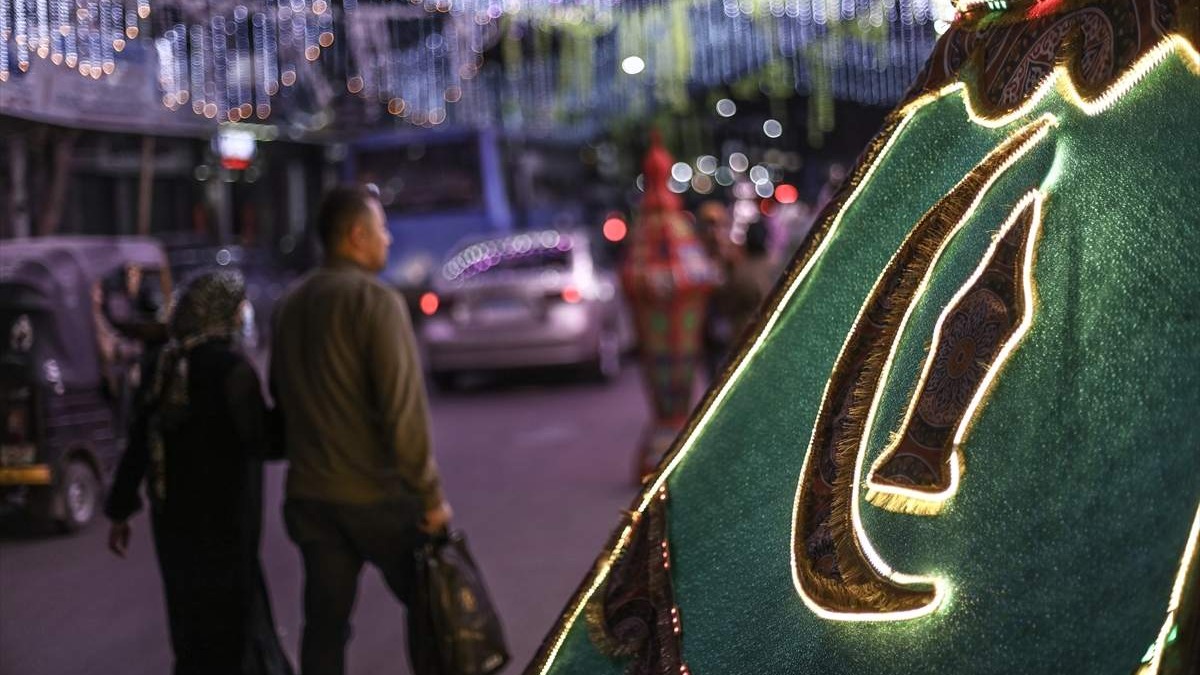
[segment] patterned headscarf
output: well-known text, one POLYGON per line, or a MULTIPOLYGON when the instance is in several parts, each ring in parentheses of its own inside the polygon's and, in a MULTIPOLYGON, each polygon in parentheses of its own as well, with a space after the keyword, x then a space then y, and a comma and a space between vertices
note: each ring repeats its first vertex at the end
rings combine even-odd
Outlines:
POLYGON ((147 440, 150 450, 154 494, 161 500, 166 497, 164 433, 180 423, 188 414, 188 356, 195 347, 214 340, 226 340, 236 343, 242 335, 241 314, 242 303, 246 298, 245 282, 241 274, 234 271, 219 270, 199 273, 183 283, 172 300, 167 322, 170 339, 159 356, 153 385, 144 404, 149 414, 147 421, 147 440))
POLYGON ((245 281, 239 272, 227 270, 203 272, 185 282, 173 302, 173 306, 168 321, 169 332, 172 340, 184 343, 216 337, 228 338, 239 331, 239 309, 246 296, 245 281))

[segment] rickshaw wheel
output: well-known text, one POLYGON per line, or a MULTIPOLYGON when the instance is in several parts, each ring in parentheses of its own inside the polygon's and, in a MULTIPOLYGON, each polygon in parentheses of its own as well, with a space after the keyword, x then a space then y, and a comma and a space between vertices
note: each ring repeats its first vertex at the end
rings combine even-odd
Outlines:
POLYGON ((79 531, 88 525, 94 518, 101 502, 100 484, 93 470, 85 461, 74 460, 68 463, 63 473, 60 488, 60 496, 62 507, 57 523, 60 528, 67 532, 79 531))

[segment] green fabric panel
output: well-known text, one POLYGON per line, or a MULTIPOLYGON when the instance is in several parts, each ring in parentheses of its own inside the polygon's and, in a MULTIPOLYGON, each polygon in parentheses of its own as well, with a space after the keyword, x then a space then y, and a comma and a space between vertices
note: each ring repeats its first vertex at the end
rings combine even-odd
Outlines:
MULTIPOLYGON (((1033 327, 1007 364, 965 445, 966 472, 958 494, 939 518, 897 515, 863 504, 863 520, 879 553, 897 569, 914 573, 941 573, 953 579, 952 605, 928 620, 949 643, 973 645, 969 654, 941 658, 940 672, 1009 670, 1104 673, 1129 673, 1157 634, 1200 492, 1199 436, 1190 412, 1200 408, 1200 290, 1194 277, 1200 245, 1200 179, 1196 178, 1200 133, 1170 122, 1194 116, 1200 101, 1200 84, 1173 59, 1109 112, 1092 119, 1058 100, 1045 106, 1062 120, 1054 135, 1061 169, 1045 186, 1049 194, 1035 272, 1038 300, 1033 327)), ((939 313, 980 260, 987 240, 959 235, 909 323, 879 413, 865 464, 869 466, 903 417, 939 313)), ((994 231, 1005 216, 997 214, 986 227, 994 231)))
MULTIPOLYGON (((965 447, 966 471, 959 491, 944 513, 934 518, 888 513, 863 501, 860 511, 874 546, 895 569, 914 574, 943 574, 952 581, 951 601, 931 617, 867 625, 820 620, 805 607, 792 586, 789 558, 793 497, 823 387, 855 315, 878 274, 913 224, 979 160, 1032 115, 1001 130, 971 124, 956 93, 926 107, 908 125, 852 208, 804 286, 792 298, 775 330, 671 478, 670 526, 676 593, 683 620, 685 659, 696 675, 917 672, 928 673, 1053 672, 1130 673, 1161 625, 1170 588, 1200 491, 1200 438, 1192 418, 1200 404, 1200 290, 1195 273, 1200 252, 1200 125, 1184 124, 1200 111, 1200 82, 1172 56, 1112 110, 1090 119, 1052 94, 1041 107, 1060 116, 1061 126, 995 184, 977 213, 949 244, 902 337, 875 424, 866 467, 901 420, 941 310, 980 261, 989 240, 1023 193, 1044 183, 1049 194, 1035 272, 1038 298, 1033 328, 1005 366, 965 447)), ((581 620, 572 629, 551 673, 622 673, 624 664, 595 653, 581 620)))
MULTIPOLYGON (((878 178, 895 177, 871 182, 848 212, 820 263, 730 397, 672 479, 671 528, 677 598, 683 616, 685 656, 696 673, 792 673, 824 663, 846 626, 818 620, 801 602, 793 589, 789 559, 792 506, 805 451, 826 381, 860 306, 879 274, 913 225, 1005 136, 969 123, 960 101, 945 98, 914 119, 879 168, 878 178)), ((1038 154, 1041 171, 1007 192, 1016 195, 1037 184, 1048 169, 1053 155, 1044 151, 1038 154)))

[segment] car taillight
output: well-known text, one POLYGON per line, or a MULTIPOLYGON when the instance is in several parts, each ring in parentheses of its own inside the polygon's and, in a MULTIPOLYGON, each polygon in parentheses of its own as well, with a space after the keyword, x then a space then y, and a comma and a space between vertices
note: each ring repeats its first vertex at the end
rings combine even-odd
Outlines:
POLYGON ((441 303, 437 294, 433 292, 426 292, 420 297, 419 304, 422 313, 427 316, 431 316, 437 312, 441 303))

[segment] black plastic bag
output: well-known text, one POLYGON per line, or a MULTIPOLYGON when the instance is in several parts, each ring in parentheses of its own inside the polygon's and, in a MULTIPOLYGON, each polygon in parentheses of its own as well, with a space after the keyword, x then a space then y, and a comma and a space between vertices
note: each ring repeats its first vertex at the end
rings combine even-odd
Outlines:
POLYGON ((414 641, 413 664, 416 675, 490 675, 499 671, 509 660, 500 620, 462 533, 452 531, 444 535, 434 537, 416 552, 417 584, 412 608, 415 634, 408 637, 414 641))

